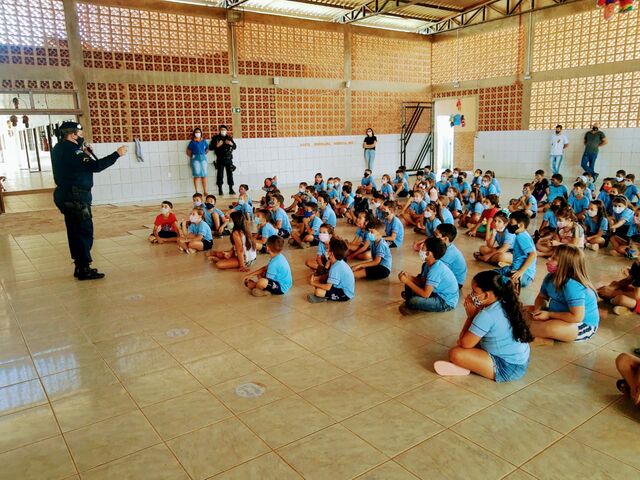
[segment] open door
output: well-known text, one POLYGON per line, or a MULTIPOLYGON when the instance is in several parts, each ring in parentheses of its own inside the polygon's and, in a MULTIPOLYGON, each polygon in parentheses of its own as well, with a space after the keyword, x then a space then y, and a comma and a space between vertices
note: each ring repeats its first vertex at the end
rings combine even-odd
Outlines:
POLYGON ((436 118, 436 167, 435 171, 438 172, 448 168, 453 169, 454 145, 454 127, 451 126, 449 115, 438 115, 436 118))

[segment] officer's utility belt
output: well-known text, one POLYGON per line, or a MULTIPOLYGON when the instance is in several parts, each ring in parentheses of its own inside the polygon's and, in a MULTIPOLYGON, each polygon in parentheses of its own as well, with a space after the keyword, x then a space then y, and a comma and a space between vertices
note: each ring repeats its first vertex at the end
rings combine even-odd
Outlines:
POLYGON ((72 216, 77 220, 84 220, 92 218, 91 207, 90 203, 81 200, 81 197, 88 197, 90 190, 82 189, 72 185, 71 189, 72 197, 72 201, 65 201, 63 204, 66 213, 72 216))

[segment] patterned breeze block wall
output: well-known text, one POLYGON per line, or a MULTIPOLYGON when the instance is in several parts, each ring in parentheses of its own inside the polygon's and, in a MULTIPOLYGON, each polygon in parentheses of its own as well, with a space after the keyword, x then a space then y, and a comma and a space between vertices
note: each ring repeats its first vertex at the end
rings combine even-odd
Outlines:
POLYGON ((326 78, 342 78, 344 73, 344 39, 342 33, 296 27, 253 23, 243 23, 238 25, 237 32, 238 66, 240 75, 249 75, 326 78))
POLYGON ((544 71, 624 61, 640 60, 640 13, 636 10, 620 15, 616 15, 608 21, 604 19, 599 8, 588 12, 540 21, 535 24, 533 52, 533 71, 544 71))
POLYGON ((354 34, 352 38, 352 77, 356 80, 371 80, 395 82, 405 82, 429 84, 431 80, 430 76, 431 56, 431 46, 427 39, 423 41, 414 41, 388 38, 366 35, 354 34))
POLYGON ((59 81, 37 80, 23 80, 1 79, 0 84, 3 89, 15 89, 22 90, 26 89, 31 90, 44 90, 48 91, 53 90, 74 90, 74 83, 71 81, 59 81))
POLYGON ((59 66, 66 67, 70 65, 69 53, 62 0, 3 0, 0 4, 0 64, 47 66, 59 66))
POLYGON ((231 106, 230 91, 228 87, 201 86, 195 85, 164 85, 88 83, 89 103, 94 142, 99 143, 131 141, 134 137, 146 141, 157 141, 180 140, 189 137, 193 129, 198 125, 208 137, 221 124, 231 125, 231 106))
POLYGON ((222 20, 212 18, 124 8, 101 6, 79 3, 78 8, 80 34, 83 45, 84 63, 85 67, 150 71, 162 71, 224 74, 229 72, 226 23, 222 20))
POLYGON ((241 116, 243 137, 254 138, 344 135, 344 121, 345 116, 344 101, 344 91, 323 89, 294 89, 252 88, 242 87, 240 91, 242 112, 241 116))
MULTIPOLYGON (((402 102, 426 102, 430 100, 426 94, 421 92, 410 93, 369 91, 351 91, 352 117, 351 134, 365 134, 368 127, 372 128, 376 134, 395 134, 400 133, 402 121, 402 102)), ((416 128, 415 132, 428 132, 430 128, 430 123, 427 115, 423 115, 416 128)))
POLYGON ((599 122, 601 128, 640 128, 640 72, 628 72, 624 73, 539 82, 533 82, 531 96, 530 129, 549 129, 558 124, 562 124, 565 129, 578 129, 587 128, 595 121, 599 122))
POLYGON ((457 40, 438 41, 432 44, 432 80, 433 84, 451 83, 457 81, 475 80, 515 75, 522 72, 522 59, 524 37, 522 27, 509 27, 486 33, 461 37, 457 40))

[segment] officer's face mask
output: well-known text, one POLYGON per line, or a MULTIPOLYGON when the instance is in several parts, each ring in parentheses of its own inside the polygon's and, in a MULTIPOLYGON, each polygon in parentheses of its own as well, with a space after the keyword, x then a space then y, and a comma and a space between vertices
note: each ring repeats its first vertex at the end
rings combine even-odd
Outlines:
POLYGON ((227 131, 225 130, 220 130, 220 135, 224 137, 225 136, 227 135, 227 131))

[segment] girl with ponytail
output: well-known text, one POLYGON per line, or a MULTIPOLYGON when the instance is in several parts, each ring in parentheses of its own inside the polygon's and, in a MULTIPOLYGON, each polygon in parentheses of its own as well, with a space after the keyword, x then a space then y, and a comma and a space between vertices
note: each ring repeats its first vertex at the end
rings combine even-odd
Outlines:
POLYGON ((454 376, 467 375, 471 372, 499 382, 515 381, 523 377, 528 367, 530 352, 529 342, 533 340, 525 319, 525 314, 512 282, 494 270, 479 272, 472 280, 472 293, 465 299, 464 306, 467 313, 467 320, 461 332, 456 346, 449 351, 449 361, 438 361, 433 365, 437 373, 444 376, 454 376))
POLYGON ((256 244, 252 234, 250 225, 243 211, 238 210, 231 212, 230 217, 233 227, 231 235, 231 239, 232 249, 225 251, 214 251, 209 254, 209 259, 214 262, 217 268, 225 270, 230 269, 237 269, 243 272, 248 272, 251 265, 255 260, 257 255, 256 248, 256 244))

